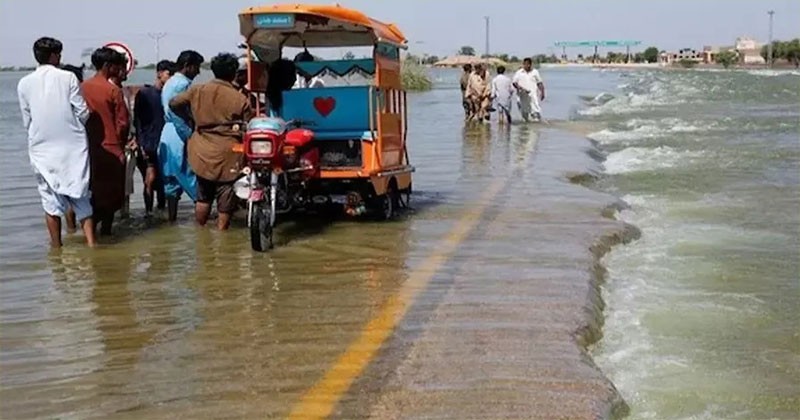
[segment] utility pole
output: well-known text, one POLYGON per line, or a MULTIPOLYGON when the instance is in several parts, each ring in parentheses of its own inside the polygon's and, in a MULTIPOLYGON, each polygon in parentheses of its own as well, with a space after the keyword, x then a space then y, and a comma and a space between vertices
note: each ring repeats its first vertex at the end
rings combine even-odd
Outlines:
POLYGON ((426 43, 423 41, 416 41, 415 44, 420 45, 420 50, 419 52, 420 54, 418 58, 418 62, 420 66, 424 64, 423 63, 424 59, 427 54, 423 53, 422 48, 421 46, 426 43))
POLYGON ((155 53, 156 59, 155 63, 157 64, 160 60, 160 40, 168 34, 165 32, 151 32, 147 34, 154 42, 155 53))
POLYGON ((774 10, 768 10, 769 20, 769 35, 767 59, 767 63, 770 68, 774 67, 773 66, 773 20, 774 10))
POLYGON ((490 29, 490 20, 489 16, 484 16, 485 24, 485 55, 489 57, 490 51, 490 37, 489 33, 490 29))

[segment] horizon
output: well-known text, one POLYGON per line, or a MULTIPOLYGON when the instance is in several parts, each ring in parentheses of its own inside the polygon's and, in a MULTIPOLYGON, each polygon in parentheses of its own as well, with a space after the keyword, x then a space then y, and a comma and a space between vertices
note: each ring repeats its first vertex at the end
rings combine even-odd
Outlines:
MULTIPOLYGON (((540 54, 561 56, 561 48, 554 45, 558 41, 573 41, 630 39, 642 42, 630 52, 640 52, 651 46, 668 51, 690 48, 699 50, 706 46, 731 46, 737 37, 750 37, 763 44, 768 42, 768 10, 775 10, 773 40, 788 40, 800 37, 794 16, 800 15, 800 2, 789 0, 745 1, 705 0, 687 3, 691 7, 676 7, 674 1, 654 0, 646 2, 618 1, 588 4, 576 1, 551 2, 532 4, 523 0, 506 0, 509 7, 480 10, 465 7, 456 0, 443 0, 430 5, 423 0, 408 0, 401 4, 354 0, 342 2, 342 6, 357 9, 377 19, 397 23, 408 39, 409 53, 418 56, 454 56, 462 46, 472 46, 478 56, 485 54, 485 14, 490 18, 490 54, 524 57, 540 54), (474 22, 473 31, 462 31, 465 21, 474 22), (423 7, 429 9, 424 15, 415 14, 423 7), (454 16, 451 20, 435 16, 454 16)), ((246 7, 263 3, 239 0, 209 3, 195 8, 187 8, 175 2, 112 0, 102 3, 77 0, 70 2, 53 2, 45 0, 12 0, 3 2, 0 20, 0 67, 26 67, 35 65, 31 51, 32 43, 41 36, 51 36, 64 42, 64 63, 81 63, 87 61, 80 56, 85 49, 94 49, 107 42, 118 41, 128 44, 140 65, 156 62, 155 43, 147 33, 167 32, 160 44, 160 59, 173 58, 183 49, 196 49, 208 58, 221 51, 235 52, 242 39, 238 31, 238 12, 246 7), (119 21, 106 17, 126 12, 125 30, 119 30, 119 21), (46 15, 39 13, 44 8, 50 9, 46 15), (177 15, 183 16, 181 20, 172 19, 177 15)), ((315 49, 315 54, 329 58, 341 56, 347 48, 315 49)), ((566 49, 569 57, 593 53, 591 47, 566 49)), ((603 57, 609 52, 624 52, 624 48, 601 48, 598 53, 603 57)))

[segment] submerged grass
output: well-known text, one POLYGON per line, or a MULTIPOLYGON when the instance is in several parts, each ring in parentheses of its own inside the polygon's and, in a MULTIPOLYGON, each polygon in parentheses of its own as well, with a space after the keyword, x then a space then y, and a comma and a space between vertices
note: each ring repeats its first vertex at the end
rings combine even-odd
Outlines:
POLYGON ((411 61, 405 61, 402 66, 401 75, 403 87, 407 91, 427 91, 432 89, 432 82, 427 73, 426 69, 415 62, 411 61))

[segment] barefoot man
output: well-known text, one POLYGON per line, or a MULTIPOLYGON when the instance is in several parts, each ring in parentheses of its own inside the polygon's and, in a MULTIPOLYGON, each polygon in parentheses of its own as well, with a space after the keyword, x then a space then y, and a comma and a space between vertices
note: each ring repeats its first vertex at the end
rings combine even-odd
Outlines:
POLYGON ((18 84, 18 96, 24 125, 28 132, 30 161, 36 177, 52 247, 61 247, 61 218, 71 205, 84 232, 89 246, 95 246, 94 226, 90 198, 90 173, 88 143, 84 125, 89 117, 89 111, 80 91, 78 80, 74 74, 59 68, 63 46, 59 40, 45 37, 36 41, 32 49, 39 66, 34 72, 24 77, 18 84))

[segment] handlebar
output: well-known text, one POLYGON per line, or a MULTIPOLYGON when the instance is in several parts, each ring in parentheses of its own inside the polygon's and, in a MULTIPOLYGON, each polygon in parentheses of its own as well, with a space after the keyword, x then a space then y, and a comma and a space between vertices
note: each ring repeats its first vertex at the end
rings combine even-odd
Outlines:
MULTIPOLYGON (((314 121, 298 119, 291 119, 283 122, 287 127, 294 128, 299 128, 304 126, 308 127, 312 127, 318 125, 314 121)), ((234 121, 229 124, 233 125, 237 125, 244 130, 246 130, 249 124, 248 122, 242 121, 234 121)))

